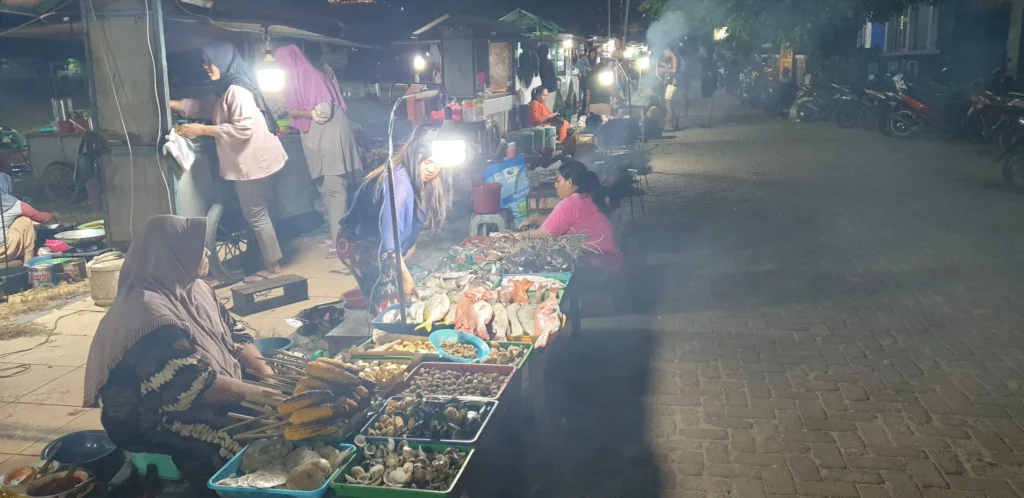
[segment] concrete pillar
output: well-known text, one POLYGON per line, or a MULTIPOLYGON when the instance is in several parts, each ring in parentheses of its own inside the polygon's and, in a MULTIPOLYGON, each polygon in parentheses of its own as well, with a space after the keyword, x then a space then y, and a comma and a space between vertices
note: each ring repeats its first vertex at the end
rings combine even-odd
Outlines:
POLYGON ((162 15, 159 0, 82 0, 82 13, 86 28, 86 41, 91 73, 90 77, 96 112, 94 119, 95 127, 107 141, 110 151, 103 159, 103 187, 108 239, 115 246, 126 245, 140 226, 151 216, 174 212, 173 192, 174 178, 171 172, 178 171, 172 160, 161 157, 157 148, 170 123, 162 15))
POLYGON ((1007 73, 1013 76, 1017 76, 1019 71, 1021 46, 1022 27, 1022 22, 1024 22, 1024 0, 1014 0, 1011 7, 1010 24, 1007 46, 1007 73))

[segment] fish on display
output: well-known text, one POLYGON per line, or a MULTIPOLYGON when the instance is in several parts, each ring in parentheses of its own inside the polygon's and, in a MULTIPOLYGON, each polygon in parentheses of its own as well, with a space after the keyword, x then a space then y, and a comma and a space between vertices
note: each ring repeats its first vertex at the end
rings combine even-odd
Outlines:
POLYGON ((440 321, 447 313, 451 304, 450 300, 446 294, 439 294, 429 298, 425 303, 423 315, 423 321, 416 329, 424 328, 428 333, 431 332, 434 321, 440 321))
POLYGON ((455 316, 458 303, 455 300, 449 299, 449 308, 444 317, 443 323, 448 324, 453 324, 455 320, 455 316))
POLYGON ((516 303, 526 303, 530 300, 527 291, 533 286, 533 282, 525 279, 513 281, 512 301, 516 303))
POLYGON ((509 331, 512 337, 524 336, 524 331, 518 316, 518 312, 522 305, 518 303, 514 303, 507 306, 506 310, 510 325, 509 331))
POLYGON ((505 341, 510 328, 510 324, 508 312, 505 306, 499 302, 492 305, 494 317, 492 327, 494 335, 494 339, 498 341, 505 341))
POLYGON ((410 323, 420 323, 423 321, 425 308, 425 302, 421 301, 414 303, 410 306, 408 311, 407 318, 410 323))
MULTIPOLYGON (((558 331, 565 323, 565 316, 561 313, 558 300, 558 290, 555 286, 549 289, 549 297, 545 300, 537 307, 534 321, 534 335, 537 336, 536 346, 540 348, 545 347, 550 337, 556 335, 558 331)), ((544 293, 538 290, 539 295, 544 293)))
POLYGON ((520 307, 517 312, 517 316, 525 335, 531 335, 535 332, 534 322, 537 306, 525 303, 520 305, 520 307))
POLYGON ((470 315, 470 311, 473 306, 479 299, 479 294, 471 291, 467 291, 459 302, 455 312, 454 322, 456 330, 464 331, 468 332, 473 330, 474 324, 471 319, 470 315))
POLYGON ((485 340, 489 339, 487 325, 494 319, 494 312, 492 306, 486 301, 481 300, 474 303, 470 310, 470 315, 472 323, 472 332, 478 337, 485 340))

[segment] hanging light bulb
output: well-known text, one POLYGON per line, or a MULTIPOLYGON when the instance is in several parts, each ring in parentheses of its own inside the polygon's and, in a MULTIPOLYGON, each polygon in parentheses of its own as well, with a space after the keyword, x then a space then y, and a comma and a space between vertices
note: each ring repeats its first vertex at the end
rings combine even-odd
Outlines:
POLYGON ((613 70, 607 69, 598 74, 598 83, 602 86, 609 87, 613 85, 615 81, 615 76, 613 70))
POLYGON ((265 54, 263 60, 257 64, 256 75, 258 85, 261 91, 268 92, 278 92, 282 90, 285 84, 285 73, 282 67, 275 60, 272 55, 272 48, 269 35, 269 28, 265 28, 263 49, 265 54))
POLYGON ((572 37, 568 37, 563 40, 563 46, 566 50, 570 50, 574 47, 574 43, 572 37))
POLYGON ((413 60, 413 67, 416 72, 421 72, 425 70, 427 66, 426 59, 422 55, 416 54, 413 60))

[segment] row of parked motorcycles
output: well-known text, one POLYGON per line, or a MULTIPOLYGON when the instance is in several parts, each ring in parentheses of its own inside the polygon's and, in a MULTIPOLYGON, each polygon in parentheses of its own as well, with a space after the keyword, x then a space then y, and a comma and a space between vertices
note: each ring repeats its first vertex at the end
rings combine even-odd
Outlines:
POLYGON ((764 72, 750 71, 742 73, 732 91, 743 102, 771 113, 784 114, 791 120, 804 122, 829 121, 841 128, 860 128, 903 139, 931 136, 949 139, 964 139, 991 146, 1003 164, 1003 176, 1012 187, 1024 193, 1024 91, 1018 90, 1016 80, 997 70, 966 85, 956 85, 937 80, 911 83, 901 74, 883 78, 880 83, 856 88, 836 83, 813 86, 798 86, 792 83, 772 81, 764 72))

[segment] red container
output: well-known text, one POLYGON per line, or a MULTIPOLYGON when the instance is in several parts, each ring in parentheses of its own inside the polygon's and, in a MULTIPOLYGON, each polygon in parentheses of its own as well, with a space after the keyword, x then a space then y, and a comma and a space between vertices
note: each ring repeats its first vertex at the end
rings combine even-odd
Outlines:
POLYGON ((71 120, 61 121, 57 123, 59 133, 66 134, 84 133, 90 130, 88 119, 77 119, 71 120))
POLYGON ((345 292, 342 296, 344 303, 344 307, 347 309, 366 309, 367 307, 365 298, 358 287, 345 292))
POLYGON ((486 183, 479 187, 473 187, 471 195, 473 206, 474 214, 496 214, 500 209, 501 191, 502 185, 498 183, 486 183))

